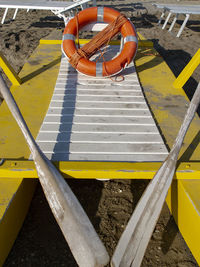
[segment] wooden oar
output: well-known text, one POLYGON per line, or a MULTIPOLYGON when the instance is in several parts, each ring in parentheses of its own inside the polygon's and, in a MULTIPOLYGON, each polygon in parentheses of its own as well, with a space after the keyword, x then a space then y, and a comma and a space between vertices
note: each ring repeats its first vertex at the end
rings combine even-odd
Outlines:
POLYGON ((130 266, 134 267, 138 267, 140 266, 146 249, 159 216, 168 191, 172 181, 175 172, 178 155, 184 139, 186 133, 198 107, 200 100, 200 82, 191 101, 183 122, 176 139, 172 149, 168 156, 152 180, 149 184, 140 200, 137 205, 118 243, 114 253, 110 264, 114 267, 120 266, 121 267, 126 267, 130 266))
POLYGON ((75 259, 79 266, 89 267, 98 266, 103 266, 107 264, 109 260, 108 254, 103 244, 99 238, 89 219, 83 209, 81 205, 59 172, 43 153, 38 146, 30 132, 12 95, 2 77, 0 75, 0 91, 12 114, 19 126, 29 146, 38 174, 39 179, 51 209, 62 231, 75 259))

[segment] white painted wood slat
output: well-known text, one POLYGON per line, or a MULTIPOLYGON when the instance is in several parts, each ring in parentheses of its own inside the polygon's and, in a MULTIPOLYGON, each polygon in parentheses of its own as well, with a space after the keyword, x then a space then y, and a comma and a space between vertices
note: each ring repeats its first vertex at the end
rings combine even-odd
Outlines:
POLYGON ((166 158, 166 154, 163 155, 159 154, 128 154, 124 155, 118 154, 99 154, 77 153, 59 153, 55 152, 57 153, 45 153, 48 158, 54 161, 81 161, 98 161, 102 162, 106 161, 115 162, 151 162, 153 161, 158 162, 162 161, 166 158))
POLYGON ((123 81, 123 87, 121 83, 115 83, 111 82, 109 85, 103 84, 82 84, 78 83, 74 80, 73 82, 66 81, 61 83, 56 83, 55 91, 60 89, 64 90, 68 89, 69 90, 79 91, 88 90, 94 91, 92 90, 99 90, 102 92, 106 91, 109 92, 117 91, 117 92, 122 90, 125 92, 129 91, 127 92, 134 91, 132 92, 138 91, 142 92, 141 91, 140 85, 137 80, 137 82, 125 83, 123 81))
POLYGON ((68 101, 73 100, 71 101, 82 102, 99 102, 115 102, 119 103, 122 102, 129 103, 133 103, 138 102, 145 103, 144 98, 143 96, 129 96, 125 97, 117 96, 91 96, 85 95, 87 96, 73 95, 67 95, 62 94, 64 95, 55 95, 52 97, 52 101, 59 102, 68 101))
POLYGON ((110 143, 81 143, 57 142, 55 145, 51 142, 37 142, 44 153, 49 153, 54 151, 55 150, 59 153, 87 153, 91 154, 95 153, 102 154, 120 154, 124 155, 129 154, 152 154, 152 150, 154 154, 166 154, 165 146, 160 144, 149 143, 144 145, 138 144, 127 143, 125 144, 120 143, 119 142, 117 146, 110 143))
POLYGON ((143 95, 141 91, 137 90, 110 90, 106 89, 104 90, 100 90, 92 88, 91 90, 83 89, 55 89, 54 93, 54 97, 59 96, 78 96, 76 97, 83 96, 96 96, 100 97, 111 96, 130 97, 139 97, 137 96, 143 97, 143 95))
POLYGON ((72 123, 79 124, 77 123, 92 124, 90 123, 97 124, 106 124, 113 125, 111 124, 131 125, 139 124, 142 125, 144 124, 149 125, 154 125, 154 121, 152 117, 142 117, 144 118, 138 117, 124 117, 126 118, 120 117, 115 117, 109 116, 105 117, 101 116, 102 117, 90 116, 77 116, 69 115, 57 116, 53 116, 47 115, 45 118, 44 123, 54 123, 58 124, 67 123, 72 123), (122 121, 123 119, 123 123, 122 121))
POLYGON ((142 135, 139 133, 130 134, 124 133, 125 134, 115 133, 111 133, 109 134, 96 132, 98 133, 79 133, 65 132, 59 133, 59 135, 55 132, 40 132, 38 136, 38 140, 41 140, 38 142, 52 142, 56 143, 57 142, 85 142, 90 143, 88 142, 101 143, 110 143, 114 144, 121 143, 134 143, 141 144, 154 143, 158 143, 163 144, 163 141, 161 137, 158 132, 156 133, 147 133, 142 135))
POLYGON ((136 101, 132 103, 127 102, 123 103, 119 102, 119 103, 106 101, 102 102, 97 101, 93 101, 89 102, 89 101, 84 102, 78 101, 80 102, 71 101, 67 101, 61 102, 51 101, 50 107, 53 108, 61 108, 59 107, 66 108, 64 107, 82 108, 103 109, 107 108, 108 109, 143 109, 147 108, 147 106, 146 102, 140 103, 142 102, 136 101))
POLYGON ((140 116, 142 117, 151 114, 148 108, 142 109, 133 109, 127 108, 123 109, 105 108, 98 109, 90 108, 61 108, 63 107, 57 108, 52 108, 50 107, 47 114, 50 115, 61 115, 61 116, 69 114, 78 115, 85 115, 89 116, 93 115, 98 116, 123 116, 121 117, 128 116, 126 117, 131 116, 140 116))
POLYGON ((157 132, 157 128, 156 125, 147 125, 149 124, 143 125, 138 124, 132 125, 126 125, 118 124, 112 125, 104 124, 98 123, 100 124, 81 124, 61 123, 63 124, 44 123, 41 128, 41 132, 59 132, 57 133, 64 132, 70 132, 68 131, 75 132, 106 132, 109 134, 113 132, 117 132, 121 134, 124 133, 142 133, 140 134, 147 133, 153 133, 157 132))

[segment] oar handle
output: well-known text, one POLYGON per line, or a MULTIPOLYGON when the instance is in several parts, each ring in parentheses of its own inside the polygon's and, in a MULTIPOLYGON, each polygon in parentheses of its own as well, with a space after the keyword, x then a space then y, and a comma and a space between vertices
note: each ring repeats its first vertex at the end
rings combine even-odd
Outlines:
POLYGON ((200 82, 199 82, 192 99, 190 103, 185 116, 182 124, 176 139, 172 149, 175 153, 177 157, 178 155, 176 154, 178 154, 182 145, 184 138, 191 123, 197 109, 199 105, 200 101, 200 82))

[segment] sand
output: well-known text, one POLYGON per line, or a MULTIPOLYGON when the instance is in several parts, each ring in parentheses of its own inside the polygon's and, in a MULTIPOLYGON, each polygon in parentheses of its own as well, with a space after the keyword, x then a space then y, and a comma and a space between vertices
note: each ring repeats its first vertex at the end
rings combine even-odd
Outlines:
MULTIPOLYGON (((104 243, 110 255, 112 254, 117 242, 131 215, 137 202, 149 181, 121 180, 117 180, 101 182, 94 180, 68 180, 69 184, 83 206, 104 243)), ((23 226, 13 247, 5 263, 4 267, 15 266, 77 266, 69 249, 52 215, 39 184, 31 204, 30 209, 23 226)), ((161 12, 151 5, 151 1, 146 1, 142 3, 130 0, 121 0, 103 1, 99 0, 96 4, 114 7, 127 15, 133 22, 137 30, 147 38, 153 40, 156 48, 164 58, 176 77, 198 49, 200 42, 200 17, 196 16, 192 16, 180 38, 177 38, 166 30, 162 30, 156 25, 161 12)), ((6 57, 14 68, 16 72, 19 72, 26 60, 37 46, 40 39, 47 36, 53 31, 64 27, 63 22, 48 11, 32 11, 28 12, 20 10, 15 21, 10 20, 13 14, 11 10, 4 25, 0 25, 0 47, 6 57)), ((184 241, 165 203, 147 250, 142 265, 143 267, 152 266, 174 266, 187 267, 198 266, 196 262, 184 241)), ((195 90, 197 83, 200 79, 200 69, 198 68, 190 79, 186 84, 184 88, 190 98, 195 90)), ((175 33, 180 26, 179 20, 173 31, 175 33)), ((188 4, 194 3, 198 3, 198 1, 187 1, 188 4)), ((178 4, 183 4, 187 2, 179 0, 178 4)), ((170 2, 161 0, 158 2, 170 2)), ((176 3, 178 2, 174 0, 170 1, 176 3)))

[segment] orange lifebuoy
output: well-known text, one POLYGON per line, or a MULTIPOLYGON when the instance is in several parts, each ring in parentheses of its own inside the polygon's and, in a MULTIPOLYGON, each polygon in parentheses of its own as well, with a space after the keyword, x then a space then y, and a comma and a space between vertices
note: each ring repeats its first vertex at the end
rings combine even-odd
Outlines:
MULTIPOLYGON (((100 76, 102 77, 111 76, 118 73, 126 67, 133 59, 136 53, 137 49, 137 37, 135 29, 133 24, 128 20, 121 27, 120 31, 124 39, 124 45, 122 50, 120 54, 113 59, 102 63, 96 62, 91 61, 83 57, 79 59, 76 69, 80 72, 90 76, 100 76)), ((101 21, 103 22, 110 23, 114 21, 120 14, 119 12, 113 9, 106 7, 92 7, 84 10, 78 13, 78 21, 80 30, 84 26, 93 22, 101 21)), ((62 46, 64 54, 70 59, 77 49, 75 43, 76 36, 77 32, 77 22, 75 18, 72 18, 68 23, 64 30, 62 46)))

